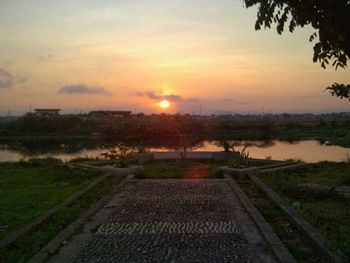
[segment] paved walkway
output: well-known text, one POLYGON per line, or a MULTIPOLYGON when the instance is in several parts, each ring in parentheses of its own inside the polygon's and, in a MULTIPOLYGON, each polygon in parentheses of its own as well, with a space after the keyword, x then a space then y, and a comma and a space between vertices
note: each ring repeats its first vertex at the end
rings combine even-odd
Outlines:
POLYGON ((58 254, 51 258, 49 262, 187 262, 275 262, 274 257, 252 220, 242 207, 226 180, 130 180, 119 194, 113 197, 109 203, 92 218, 84 227, 81 232, 76 234, 68 243, 63 246, 58 254))

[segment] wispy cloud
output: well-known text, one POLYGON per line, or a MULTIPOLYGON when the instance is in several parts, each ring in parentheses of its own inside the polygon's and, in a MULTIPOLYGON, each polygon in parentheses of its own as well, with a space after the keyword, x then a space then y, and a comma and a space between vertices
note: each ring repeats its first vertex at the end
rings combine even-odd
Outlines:
POLYGON ((137 96, 144 97, 146 97, 153 100, 161 100, 165 99, 171 101, 171 102, 186 103, 192 103, 199 102, 201 101, 197 98, 183 98, 182 96, 173 94, 169 95, 158 95, 153 91, 150 91, 146 92, 141 92, 137 93, 137 96))
POLYGON ((97 86, 93 87, 94 86, 87 86, 82 84, 78 84, 76 85, 69 85, 61 87, 58 91, 58 93, 63 94, 79 94, 98 95, 111 95, 111 93, 109 91, 102 87, 97 86))
POLYGON ((19 76, 14 75, 9 72, 5 70, 0 68, 0 89, 10 88, 14 86, 16 84, 20 84, 25 82, 26 80, 26 78, 19 76))

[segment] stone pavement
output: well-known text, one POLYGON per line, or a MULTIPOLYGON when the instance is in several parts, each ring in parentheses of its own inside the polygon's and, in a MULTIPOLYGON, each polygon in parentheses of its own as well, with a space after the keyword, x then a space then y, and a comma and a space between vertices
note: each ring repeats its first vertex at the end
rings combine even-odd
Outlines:
POLYGON ((106 206, 102 209, 86 224, 80 233, 76 233, 60 250, 58 254, 54 255, 48 262, 187 262, 276 262, 274 255, 262 237, 252 219, 243 208, 226 180, 166 180, 130 180, 119 194, 115 195, 106 206))

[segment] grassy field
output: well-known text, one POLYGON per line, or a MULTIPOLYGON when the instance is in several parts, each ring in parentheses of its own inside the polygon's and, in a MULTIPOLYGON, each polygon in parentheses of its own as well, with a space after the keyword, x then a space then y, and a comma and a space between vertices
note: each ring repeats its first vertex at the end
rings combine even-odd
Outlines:
POLYGON ((271 175, 260 176, 266 183, 290 204, 294 206, 300 215, 321 232, 334 246, 345 254, 350 259, 350 209, 350 197, 336 195, 333 190, 329 191, 319 191, 303 190, 299 185, 308 184, 316 184, 322 186, 333 188, 340 186, 350 185, 350 164, 346 163, 329 163, 325 162, 314 165, 314 170, 309 172, 283 173, 278 173, 271 175))
POLYGON ((97 172, 77 170, 69 168, 58 160, 52 159, 45 159, 41 160, 32 160, 27 162, 9 163, 0 163, 0 207, 2 212, 0 215, 0 224, 1 228, 0 237, 2 239, 8 234, 20 228, 34 218, 42 214, 52 207, 58 204, 71 195, 81 189, 95 178, 101 174, 97 172))
POLYGON ((259 190, 251 180, 247 179, 235 179, 240 186, 266 220, 271 226, 274 230, 280 239, 284 244, 293 256, 298 262, 309 262, 318 263, 323 262, 321 258, 318 257, 318 252, 314 251, 311 246, 304 241, 301 235, 296 228, 283 213, 270 202, 259 190))
MULTIPOLYGON (((15 230, 19 228, 31 219, 43 213, 53 206, 61 202, 68 197, 85 186, 101 174, 96 172, 77 170, 72 170, 65 166, 57 160, 48 159, 40 161, 36 160, 28 162, 0 164, 1 172, 0 176, 1 182, 1 210, 6 212, 1 214, 1 224, 10 224, 4 230, 8 229, 15 230), (17 178, 10 178, 12 173, 17 178), (9 196, 3 196, 6 192, 9 196), (3 182, 7 184, 6 187, 3 182)), ((49 218, 48 222, 32 232, 21 238, 9 247, 0 251, 0 262, 25 262, 53 238, 63 229, 75 220, 86 210, 108 193, 117 185, 122 178, 116 177, 110 177, 100 183, 79 198, 67 207, 58 212, 49 218)), ((11 230, 3 231, 3 236, 11 230)))

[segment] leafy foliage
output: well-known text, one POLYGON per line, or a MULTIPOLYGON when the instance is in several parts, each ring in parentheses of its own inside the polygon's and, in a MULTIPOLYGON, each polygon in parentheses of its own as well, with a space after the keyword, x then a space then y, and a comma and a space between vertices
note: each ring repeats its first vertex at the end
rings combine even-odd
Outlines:
POLYGON ((287 24, 290 32, 294 32, 295 28, 298 26, 302 27, 310 24, 316 31, 310 37, 310 42, 318 39, 314 46, 314 51, 313 62, 320 62, 323 69, 330 63, 336 68, 341 67, 343 68, 347 66, 347 61, 350 57, 350 0, 336 0, 328 1, 310 0, 306 1, 294 0, 244 0, 246 7, 250 7, 255 5, 259 5, 255 29, 260 31, 261 27, 270 28, 273 23, 277 24, 276 28, 279 35, 283 32, 287 24))
POLYGON ((246 152, 248 145, 245 145, 241 151, 234 155, 229 165, 230 168, 245 168, 250 166, 251 160, 249 152, 246 152))
POLYGON ((345 98, 350 100, 350 85, 348 85, 335 83, 331 86, 326 88, 331 94, 333 96, 340 97, 341 99, 345 98))
POLYGON ((129 147, 127 147, 124 143, 120 143, 116 145, 116 149, 114 149, 108 152, 101 154, 106 158, 116 161, 117 166, 121 168, 125 168, 128 167, 129 155, 131 151, 129 147))
POLYGON ((189 115, 183 115, 177 114, 172 116, 168 115, 161 116, 159 125, 160 129, 153 125, 152 133, 160 138, 162 138, 170 144, 173 144, 175 141, 174 149, 179 151, 181 160, 186 160, 187 156, 187 152, 194 146, 199 139, 199 135, 203 129, 203 123, 189 115))

